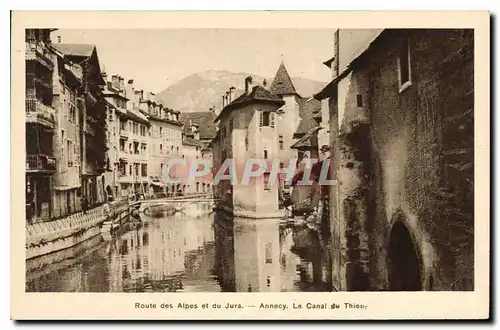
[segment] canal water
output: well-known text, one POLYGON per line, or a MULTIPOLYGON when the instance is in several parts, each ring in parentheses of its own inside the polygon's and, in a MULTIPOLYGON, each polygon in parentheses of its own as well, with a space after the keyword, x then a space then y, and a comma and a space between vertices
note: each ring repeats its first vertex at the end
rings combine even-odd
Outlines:
POLYGON ((141 224, 128 223, 114 235, 99 235, 73 248, 55 254, 44 256, 44 262, 35 259, 27 261, 26 291, 37 292, 260 292, 331 291, 331 270, 327 255, 315 231, 307 227, 304 223, 274 219, 242 219, 230 217, 225 213, 212 213, 209 204, 200 203, 193 205, 182 213, 168 214, 159 210, 152 216, 141 216, 141 224))

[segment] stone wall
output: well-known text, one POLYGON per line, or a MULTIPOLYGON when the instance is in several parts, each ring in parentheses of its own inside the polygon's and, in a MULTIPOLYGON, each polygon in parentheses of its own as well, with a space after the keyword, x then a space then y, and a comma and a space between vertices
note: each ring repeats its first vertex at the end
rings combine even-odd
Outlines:
POLYGON ((431 290, 473 290, 473 169, 474 142, 473 137, 473 32, 462 30, 411 30, 407 32, 398 32, 388 38, 383 39, 343 82, 338 98, 340 128, 339 201, 340 264, 339 273, 341 290, 388 290, 391 286, 391 273, 395 267, 391 251, 391 231, 394 226, 405 228, 412 243, 417 266, 414 276, 418 282, 418 289, 431 290), (400 92, 397 49, 406 36, 410 43, 411 86, 400 92), (362 97, 362 107, 357 103, 358 95, 362 97))
MULTIPOLYGON (((70 247, 82 242, 89 238, 99 234, 99 227, 102 222, 107 219, 103 212, 103 206, 89 210, 85 214, 81 212, 76 213, 62 219, 46 222, 30 224, 26 224, 26 259, 29 259, 50 253, 70 247)), ((120 213, 128 211, 128 203, 121 201, 110 204, 110 209, 111 213, 120 213)))

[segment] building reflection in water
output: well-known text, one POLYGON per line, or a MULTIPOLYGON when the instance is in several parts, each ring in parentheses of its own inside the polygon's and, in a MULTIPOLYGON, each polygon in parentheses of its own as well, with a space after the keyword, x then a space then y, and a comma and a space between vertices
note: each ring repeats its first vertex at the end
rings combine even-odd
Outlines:
POLYGON ((221 214, 216 214, 215 219, 216 273, 220 281, 223 291, 252 292, 321 291, 331 291, 331 273, 325 251, 321 248, 316 232, 303 225, 287 225, 275 219, 252 219, 234 218, 221 214))
MULTIPOLYGON (((252 292, 329 291, 331 287, 331 268, 315 232, 304 225, 286 224, 277 220, 233 218, 224 213, 197 212, 192 205, 189 212, 172 215, 163 215, 153 218, 143 218, 144 224, 138 227, 123 228, 120 234, 111 240, 104 240, 99 236, 88 241, 79 248, 64 250, 65 260, 61 255, 47 256, 42 259, 30 261, 27 265, 31 268, 26 284, 26 291, 71 292, 175 292, 201 291, 206 292, 252 292)), ((200 204, 201 211, 207 206, 200 204)))

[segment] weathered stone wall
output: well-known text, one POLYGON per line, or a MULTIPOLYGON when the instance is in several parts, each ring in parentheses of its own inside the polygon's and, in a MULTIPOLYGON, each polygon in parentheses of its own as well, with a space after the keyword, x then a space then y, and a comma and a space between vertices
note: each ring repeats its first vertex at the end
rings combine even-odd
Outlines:
POLYGON ((417 286, 425 290, 473 290, 473 169, 474 144, 473 131, 473 32, 464 30, 409 30, 398 32, 380 41, 350 75, 339 82, 337 102, 340 131, 338 142, 332 128, 332 146, 338 143, 338 169, 339 190, 338 221, 332 224, 333 243, 338 242, 340 266, 334 269, 333 280, 338 282, 341 290, 385 290, 389 288, 389 274, 390 264, 389 251, 391 229, 396 221, 402 223, 409 234, 418 265, 415 277, 421 283, 417 286), (397 50, 404 37, 408 38, 410 46, 411 86, 400 92, 397 50))
POLYGON ((460 30, 416 31, 409 33, 412 75, 412 86, 400 93, 398 89, 397 54, 386 51, 398 47, 399 39, 392 38, 386 42, 383 53, 376 54, 371 60, 370 71, 372 163, 373 181, 373 208, 375 216, 370 229, 373 238, 369 249, 375 252, 371 257, 372 285, 374 289, 386 289, 388 285, 388 252, 390 229, 397 219, 403 221, 412 236, 420 264, 420 273, 423 289, 433 290, 472 289, 473 259, 472 249, 473 211, 473 97, 473 63, 471 55, 474 49, 467 46, 470 36, 460 30))

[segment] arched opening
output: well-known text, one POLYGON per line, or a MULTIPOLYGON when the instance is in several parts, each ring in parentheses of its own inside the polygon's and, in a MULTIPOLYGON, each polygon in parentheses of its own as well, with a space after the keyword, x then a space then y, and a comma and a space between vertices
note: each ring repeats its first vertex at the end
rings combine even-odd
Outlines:
POLYGON ((409 232, 406 226, 401 221, 397 221, 393 226, 390 236, 388 256, 389 256, 389 291, 422 291, 421 282, 420 267, 419 258, 409 232))

